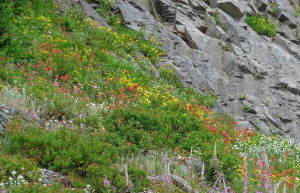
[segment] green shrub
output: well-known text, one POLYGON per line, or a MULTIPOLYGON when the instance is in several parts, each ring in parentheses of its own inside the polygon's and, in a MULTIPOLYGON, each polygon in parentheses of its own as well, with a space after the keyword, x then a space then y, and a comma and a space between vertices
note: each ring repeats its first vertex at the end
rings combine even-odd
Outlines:
POLYGON ((244 105, 244 109, 242 109, 246 112, 254 114, 255 112, 255 110, 247 105, 244 105))
POLYGON ((208 5, 210 5, 210 0, 201 0, 204 2, 208 5))
POLYGON ((224 25, 220 20, 218 12, 216 12, 212 14, 212 16, 218 27, 219 26, 220 27, 225 31, 225 26, 224 25))
POLYGON ((241 100, 239 101, 246 100, 246 95, 241 95, 241 97, 240 95, 238 99, 241 100))
POLYGON ((51 185, 45 186, 42 184, 35 184, 29 183, 31 184, 25 184, 18 187, 12 188, 8 188, 8 192, 7 190, 8 193, 14 192, 12 193, 52 193, 56 192, 65 193, 85 193, 86 191, 82 189, 71 188, 67 188, 63 186, 63 185, 59 183, 55 183, 51 185))
POLYGON ((0 182, 8 182, 9 177, 10 178, 17 179, 20 174, 25 180, 30 182, 35 181, 40 177, 40 170, 38 170, 37 164, 33 161, 31 159, 27 159, 22 157, 18 155, 13 155, 13 156, 2 154, 0 157, 0 182))
POLYGON ((277 30, 277 26, 272 23, 270 17, 267 21, 265 18, 258 16, 248 16, 245 20, 245 21, 253 30, 257 32, 257 34, 261 35, 265 35, 271 37, 276 35, 277 30))

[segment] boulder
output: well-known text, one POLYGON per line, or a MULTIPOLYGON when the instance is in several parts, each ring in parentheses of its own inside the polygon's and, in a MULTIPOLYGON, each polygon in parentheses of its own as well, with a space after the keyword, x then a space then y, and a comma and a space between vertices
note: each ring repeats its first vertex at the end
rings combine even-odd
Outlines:
POLYGON ((300 61, 300 46, 297 45, 288 40, 283 37, 279 35, 276 35, 273 39, 273 41, 280 45, 289 52, 289 53, 300 61))
POLYGON ((204 2, 197 0, 189 0, 189 3, 193 9, 201 11, 204 11, 205 12, 207 8, 206 4, 204 2))
POLYGON ((89 17, 93 19, 97 22, 97 25, 106 27, 110 27, 109 26, 103 17, 89 4, 84 1, 80 0, 82 1, 79 1, 81 6, 82 6, 84 13, 89 17))
POLYGON ((211 7, 213 8, 217 8, 217 7, 221 9, 231 16, 235 18, 238 18, 243 17, 243 13, 239 7, 237 1, 233 0, 211 0, 210 3, 211 7))
POLYGON ((176 11, 176 7, 175 3, 169 0, 156 0, 155 3, 156 9, 165 20, 169 22, 173 22, 175 19, 176 11))
POLYGON ((256 5, 259 11, 264 12, 266 9, 268 5, 268 1, 266 0, 256 0, 256 5))

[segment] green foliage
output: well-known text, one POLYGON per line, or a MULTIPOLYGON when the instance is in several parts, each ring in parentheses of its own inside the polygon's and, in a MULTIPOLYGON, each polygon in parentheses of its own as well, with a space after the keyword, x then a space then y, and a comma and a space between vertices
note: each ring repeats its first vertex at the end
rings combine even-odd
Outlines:
POLYGON ((267 21, 265 18, 258 16, 248 16, 245 20, 245 21, 253 30, 257 32, 257 34, 261 35, 265 35, 271 37, 276 35, 277 30, 277 26, 273 24, 272 23, 270 17, 267 21))
POLYGON ((266 101, 262 101, 260 102, 266 106, 268 106, 268 103, 266 101))
POLYGON ((217 25, 217 26, 221 27, 225 32, 225 26, 224 25, 220 20, 218 12, 214 12, 212 15, 213 18, 217 25))
POLYGON ((64 174, 72 171, 81 175, 85 175, 87 166, 92 163, 102 163, 103 168, 107 164, 109 164, 117 160, 116 152, 122 152, 120 148, 108 147, 111 145, 105 143, 108 139, 109 135, 100 135, 99 133, 95 134, 91 132, 77 129, 78 130, 69 130, 65 128, 59 129, 54 133, 44 129, 32 128, 26 128, 25 133, 21 134, 15 133, 11 133, 12 148, 11 152, 22 151, 27 153, 42 165, 54 170, 59 171, 64 174), (108 152, 104 150, 109 148, 112 150, 108 152), (85 135, 84 132, 88 132, 85 135))
POLYGON ((300 7, 298 6, 296 7, 294 12, 292 12, 292 15, 297 18, 300 16, 300 7))
MULTIPOLYGON (((254 132, 238 129, 234 120, 227 115, 217 115, 210 109, 218 98, 210 91, 197 92, 192 88, 184 88, 175 75, 172 66, 162 65, 156 70, 154 66, 165 53, 160 47, 160 38, 155 32, 145 33, 144 24, 140 24, 141 31, 135 31, 125 28, 121 15, 114 15, 112 1, 101 1, 98 10, 107 20, 111 27, 99 26, 95 21, 85 18, 82 10, 75 8, 65 12, 50 2, 41 0, 25 1, 6 1, 1 5, 0 38, 1 43, 0 56, 0 78, 5 86, 5 91, 12 91, 10 97, 22 112, 30 112, 30 122, 15 118, 7 127, 7 135, 1 139, 1 153, 6 153, 3 159, 8 168, 3 175, 7 176, 14 168, 18 172, 20 167, 45 167, 69 176, 71 185, 79 192, 90 183, 89 191, 100 192, 124 192, 128 189, 123 165, 128 164, 128 173, 137 193, 150 186, 144 166, 147 162, 140 164, 134 161, 136 153, 144 152, 167 153, 171 157, 176 155, 171 152, 178 152, 183 158, 170 167, 172 172, 180 171, 177 167, 185 164, 186 159, 190 154, 190 149, 197 150, 193 152, 193 156, 200 157, 205 164, 205 177, 208 185, 214 184, 217 179, 214 155, 214 148, 216 143, 216 154, 219 160, 217 172, 224 171, 226 183, 236 190, 241 189, 244 185, 240 172, 241 159, 239 150, 250 151, 252 142, 256 140, 254 132), (42 127, 40 123, 51 119, 50 129, 42 127), (18 153, 23 153, 18 158, 22 164, 20 166, 13 156, 18 153), (106 185, 108 180, 111 185, 106 185), (243 144, 247 144, 247 150, 243 144)), ((62 184, 56 184, 45 188, 37 184, 31 184, 17 188, 9 187, 13 192, 70 192, 62 184)), ((160 160, 146 167, 160 175, 164 171, 160 160)), ((224 29, 218 14, 213 16, 217 24, 224 29)), ((155 189, 164 192, 163 185, 159 184, 155 189)), ((255 113, 249 106, 244 111, 255 113)), ((253 161, 250 172, 255 171, 253 161)), ((200 179, 197 173, 195 182, 200 179)), ((298 168, 291 163, 289 167, 298 168)), ((282 172, 278 164, 276 169, 282 172)), ((242 95, 240 101, 246 98, 242 95)), ((251 182, 255 188, 257 184, 251 182)))
POLYGON ((0 182, 8 182, 9 177, 13 178, 17 178, 20 174, 21 175, 25 178, 25 180, 30 182, 35 181, 40 177, 40 172, 37 167, 36 163, 30 159, 28 159, 24 158, 19 155, 15 155, 11 156, 10 155, 2 154, 0 157, 0 169, 1 167, 0 174, 0 182))
POLYGON ((224 45, 223 48, 225 51, 229 51, 229 49, 230 49, 228 45, 224 45))
POLYGON ((278 13, 278 8, 275 6, 271 6, 271 11, 274 16, 278 13))
POLYGON ((136 166, 130 166, 129 164, 128 170, 128 174, 130 177, 134 186, 135 186, 135 191, 137 192, 141 192, 150 185, 150 181, 147 177, 147 172, 141 169, 134 167, 136 166))
POLYGON ((43 184, 34 184, 30 183, 32 184, 25 184, 18 187, 8 189, 8 192, 19 193, 51 193, 55 192, 66 193, 71 193, 69 192, 76 193, 85 193, 86 191, 82 189, 72 188, 67 188, 63 185, 59 183, 55 183, 51 185, 44 186, 43 184))
POLYGON ((239 101, 246 100, 246 95, 241 95, 241 97, 240 95, 238 99, 241 100, 239 101))
POLYGON ((263 75, 262 75, 258 73, 256 74, 256 78, 260 79, 259 80, 263 79, 263 75))
POLYGON ((210 0, 201 0, 204 2, 208 5, 210 5, 210 0))
POLYGON ((246 112, 254 114, 255 112, 255 110, 247 105, 244 105, 243 111, 244 110, 246 112))

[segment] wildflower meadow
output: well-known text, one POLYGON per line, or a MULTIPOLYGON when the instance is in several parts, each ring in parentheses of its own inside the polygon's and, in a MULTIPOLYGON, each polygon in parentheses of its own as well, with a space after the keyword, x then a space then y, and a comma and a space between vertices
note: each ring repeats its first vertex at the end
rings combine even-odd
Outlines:
MULTIPOLYGON (((161 46, 162 42, 155 30, 149 35, 142 30, 136 31, 125 28, 121 15, 113 12, 113 1, 101 0, 97 11, 106 18, 110 27, 105 27, 84 15, 80 7, 74 6, 69 10, 63 10, 56 2, 39 0, 3 0, 0 7, 0 103, 6 104, 17 112, 6 126, 5 131, 0 137, 0 189, 3 193, 8 192, 141 192, 149 190, 157 192, 183 192, 188 191, 174 184, 174 175, 178 176, 186 181, 190 192, 232 193, 237 192, 300 192, 300 171, 299 146, 288 139, 277 136, 266 136, 257 129, 239 128, 237 123, 231 116, 215 114, 212 109, 218 98, 214 93, 207 91, 197 92, 192 88, 184 88, 172 67, 165 64, 159 65, 165 53, 161 46), (42 182, 41 168, 46 168, 60 173, 66 177, 64 181, 58 181, 46 187, 42 182), (201 170, 195 169, 195 160, 201 160, 201 170), (150 176, 156 176, 158 180, 151 180, 150 176)), ((272 25, 267 33, 271 36, 272 25)))

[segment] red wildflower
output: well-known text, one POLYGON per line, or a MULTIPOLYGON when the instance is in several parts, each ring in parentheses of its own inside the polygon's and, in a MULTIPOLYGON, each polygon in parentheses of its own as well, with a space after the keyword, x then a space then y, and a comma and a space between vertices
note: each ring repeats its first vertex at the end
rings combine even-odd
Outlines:
POLYGON ((272 156, 272 160, 275 160, 275 156, 273 154, 272 156))
POLYGON ((186 161, 186 157, 185 158, 184 156, 183 161, 186 161))
POLYGON ((128 146, 131 146, 132 145, 131 142, 128 142, 128 146))
POLYGON ((287 157, 289 155, 290 151, 283 152, 286 154, 287 157))
POLYGON ((222 134, 224 137, 225 137, 227 133, 225 132, 227 131, 223 131, 222 134))
POLYGON ((292 169, 290 169, 290 173, 292 173, 293 175, 294 171, 293 169, 292 169))
POLYGON ((122 127, 121 126, 121 119, 118 119, 118 128, 122 127))

